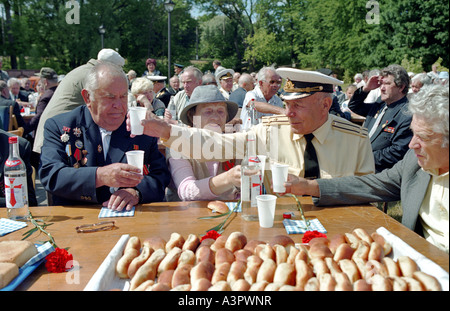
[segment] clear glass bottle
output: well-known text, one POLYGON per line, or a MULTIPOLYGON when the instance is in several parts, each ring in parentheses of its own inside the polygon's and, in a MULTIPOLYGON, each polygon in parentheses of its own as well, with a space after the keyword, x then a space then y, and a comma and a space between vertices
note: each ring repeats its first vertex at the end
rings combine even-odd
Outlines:
POLYGON ((247 132, 247 152, 241 164, 241 194, 242 216, 247 221, 258 221, 258 214, 256 196, 260 195, 262 190, 261 182, 261 164, 256 154, 256 135, 252 132, 247 132))
POLYGON ((26 166, 20 156, 19 149, 18 138, 17 136, 9 137, 9 156, 6 162, 5 161, 4 172, 5 196, 6 200, 7 214, 9 219, 27 221, 29 213, 27 181, 27 175, 26 166))

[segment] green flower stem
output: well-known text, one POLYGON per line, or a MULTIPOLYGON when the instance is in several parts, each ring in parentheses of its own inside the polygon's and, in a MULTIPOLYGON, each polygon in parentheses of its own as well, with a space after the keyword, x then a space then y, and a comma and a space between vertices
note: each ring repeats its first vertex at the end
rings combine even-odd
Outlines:
POLYGON ((54 223, 46 224, 45 221, 42 225, 38 223, 39 222, 35 220, 31 213, 30 211, 28 216, 30 221, 30 222, 36 227, 28 231, 23 234, 24 238, 21 240, 24 240, 30 236, 35 232, 39 230, 41 232, 48 236, 49 240, 49 241, 55 249, 58 248, 55 241, 53 237, 50 233, 45 230, 45 228, 53 224, 54 223))

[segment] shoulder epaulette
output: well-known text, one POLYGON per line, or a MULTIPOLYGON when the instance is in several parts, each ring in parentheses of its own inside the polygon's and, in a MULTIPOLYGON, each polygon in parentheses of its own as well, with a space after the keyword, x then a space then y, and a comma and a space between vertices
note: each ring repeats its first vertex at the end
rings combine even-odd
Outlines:
POLYGON ((368 136, 368 132, 367 128, 358 125, 349 121, 343 119, 341 120, 333 120, 332 123, 332 128, 333 128, 337 130, 351 134, 358 135, 362 137, 366 137, 368 136))
POLYGON ((261 118, 262 122, 265 126, 276 125, 290 125, 288 117, 284 115, 275 115, 273 116, 264 116, 261 118))

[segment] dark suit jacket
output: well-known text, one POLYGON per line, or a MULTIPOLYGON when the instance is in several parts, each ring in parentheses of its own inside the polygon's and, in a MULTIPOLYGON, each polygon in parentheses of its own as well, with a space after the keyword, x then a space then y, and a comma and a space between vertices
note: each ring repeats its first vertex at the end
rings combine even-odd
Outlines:
POLYGON ((144 175, 148 170, 148 173, 137 187, 142 197, 140 203, 146 203, 158 201, 163 201, 166 187, 170 180, 170 174, 164 157, 158 149, 157 139, 144 135, 131 138, 130 133, 126 131, 126 125, 125 121, 117 130, 112 133, 109 151, 110 163, 106 162, 103 155, 103 150, 101 135, 98 127, 86 106, 80 106, 72 111, 53 117, 46 121, 44 129, 44 143, 42 148, 39 174, 43 185, 53 196, 54 204, 74 205, 81 204, 101 204, 109 199, 111 193, 109 187, 104 186, 96 189, 95 184, 95 178, 97 167, 104 166, 111 163, 127 163, 125 152, 131 150, 137 149, 145 151, 144 162, 144 175), (65 144, 60 137, 64 134, 64 127, 70 128, 69 132, 69 141, 65 144), (76 161, 77 152, 87 162, 76 161), (80 129, 80 138, 75 135, 76 129, 80 129), (81 164, 81 168, 75 168, 76 163, 81 164), (71 149, 68 154, 67 143, 71 149))
MULTIPOLYGON (((414 231, 417 227, 417 223, 418 213, 426 193, 431 176, 419 166, 414 151, 410 150, 405 156, 403 160, 399 161, 393 168, 385 170, 380 173, 361 176, 353 176, 324 180, 326 179, 318 179, 321 194, 319 199, 314 202, 318 205, 338 205, 363 204, 373 202, 382 202, 397 201, 401 200, 403 209, 402 224, 414 231)), ((417 230, 421 235, 424 233, 417 230)))
MULTIPOLYGON (((379 172, 387 168, 390 168, 403 158, 408 150, 408 145, 413 135, 410 126, 412 117, 406 113, 408 102, 406 95, 400 100, 389 105, 375 133, 370 139, 374 155, 376 172, 379 172)), ((375 121, 378 114, 386 104, 385 102, 377 103, 363 103, 368 94, 362 91, 360 87, 354 94, 349 102, 349 109, 355 113, 366 117, 364 126, 370 130, 375 121)))
POLYGON ((0 106, 13 106, 13 112, 15 116, 19 127, 23 127, 25 130, 26 131, 28 126, 25 122, 23 118, 20 113, 20 107, 18 103, 12 100, 4 98, 3 96, 0 96, 0 106))
MULTIPOLYGON (((25 162, 27 171, 27 178, 28 196, 29 206, 37 206, 37 201, 33 182, 32 175, 33 171, 30 163, 31 147, 30 143, 25 139, 19 137, 19 152, 22 159, 25 162)), ((8 159, 9 154, 9 145, 8 138, 12 135, 7 132, 0 129, 0 206, 5 207, 6 205, 5 201, 4 180, 4 162, 8 159)))
POLYGON ((164 87, 155 95, 155 99, 156 98, 160 100, 164 103, 165 107, 167 108, 171 98, 172 94, 164 87))

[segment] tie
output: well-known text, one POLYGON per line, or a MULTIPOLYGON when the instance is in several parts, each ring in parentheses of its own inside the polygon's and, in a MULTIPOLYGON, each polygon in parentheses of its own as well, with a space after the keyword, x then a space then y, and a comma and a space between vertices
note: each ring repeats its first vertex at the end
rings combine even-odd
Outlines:
POLYGON ((312 143, 312 139, 314 138, 314 134, 310 134, 304 135, 304 136, 306 140, 307 141, 305 150, 304 155, 305 175, 303 176, 308 179, 315 179, 320 177, 320 173, 318 161, 316 152, 314 147, 312 143))
POLYGON ((385 113, 386 110, 388 106, 386 104, 380 113, 379 113, 377 118, 369 133, 369 138, 371 138, 373 134, 374 134, 380 123, 382 118, 385 113))
POLYGON ((110 144, 111 136, 112 131, 106 131, 105 129, 101 128, 100 129, 100 130, 102 137, 103 150, 105 161, 106 161, 109 148, 110 144))

